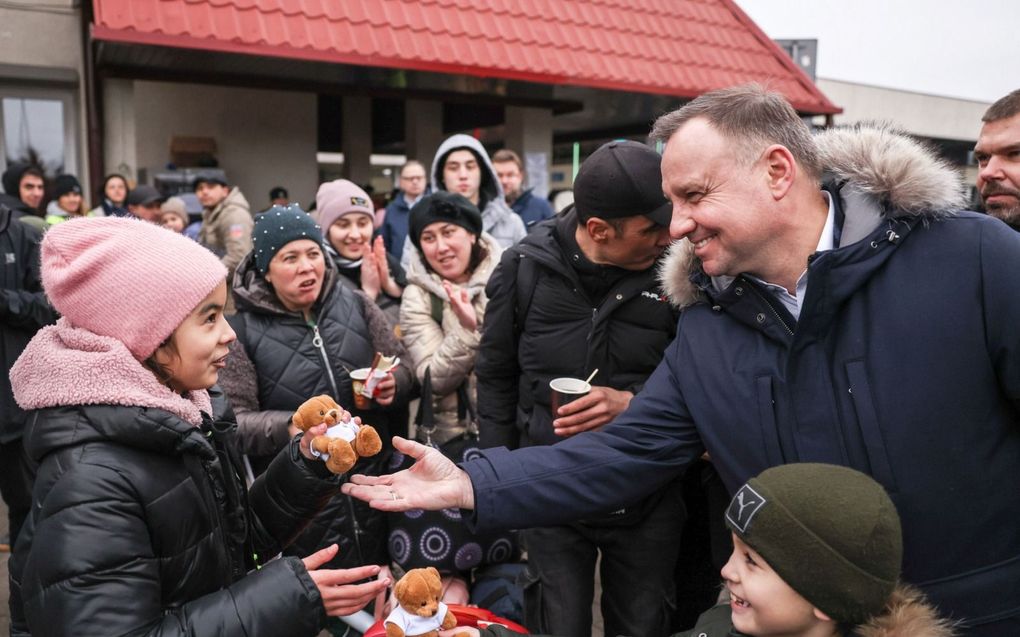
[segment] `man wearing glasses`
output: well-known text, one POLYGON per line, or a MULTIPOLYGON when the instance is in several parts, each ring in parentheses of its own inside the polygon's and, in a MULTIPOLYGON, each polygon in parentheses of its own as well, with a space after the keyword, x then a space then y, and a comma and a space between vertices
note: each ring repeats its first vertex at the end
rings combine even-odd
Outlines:
POLYGON ((401 167, 399 179, 399 191, 386 208, 384 220, 380 230, 387 252, 399 260, 402 255, 408 228, 408 219, 410 208, 424 196, 426 188, 426 172, 422 163, 417 160, 410 160, 401 167))

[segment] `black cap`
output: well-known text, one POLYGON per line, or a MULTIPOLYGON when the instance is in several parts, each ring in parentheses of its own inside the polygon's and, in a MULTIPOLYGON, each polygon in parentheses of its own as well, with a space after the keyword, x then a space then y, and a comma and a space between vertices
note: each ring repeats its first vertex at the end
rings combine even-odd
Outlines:
POLYGON ((228 186, 224 179, 218 176, 200 175, 195 180, 193 183, 193 191, 197 191, 198 187, 203 183, 212 184, 217 184, 226 187, 228 186))
POLYGON ((141 184, 137 186, 129 192, 126 198, 126 205, 137 205, 146 206, 156 202, 161 202, 163 197, 157 189, 150 185, 141 184))
POLYGON ((437 222, 451 223, 464 228, 469 232, 477 236, 481 234, 483 230, 482 216, 477 207, 469 200, 461 195, 445 191, 438 191, 423 198, 411 208, 409 215, 409 235, 414 246, 420 250, 420 238, 422 233, 428 225, 437 222))
POLYGON ((284 187, 278 186, 271 189, 269 193, 269 198, 271 201, 277 199, 288 199, 289 195, 288 191, 284 187))
POLYGON ((582 222, 590 218, 613 219, 641 215, 648 217, 661 226, 669 226, 671 218, 671 205, 662 193, 661 156, 651 148, 641 143, 627 140, 608 142, 600 147, 583 162, 574 181, 574 206, 582 222))
POLYGON ((82 194, 82 189, 80 184, 75 176, 67 174, 61 174, 56 177, 54 184, 54 197, 59 198, 64 195, 71 193, 82 194))

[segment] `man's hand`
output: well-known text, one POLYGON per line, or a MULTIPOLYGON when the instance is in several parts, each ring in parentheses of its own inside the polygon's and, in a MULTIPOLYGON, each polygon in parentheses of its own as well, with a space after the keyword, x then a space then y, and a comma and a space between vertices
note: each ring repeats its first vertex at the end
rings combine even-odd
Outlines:
POLYGON ((462 327, 469 331, 475 331, 477 328, 477 315, 466 290, 463 289, 444 280, 442 284, 450 300, 453 311, 462 327))
POLYGON ((600 427, 608 423, 627 408, 634 394, 628 391, 620 391, 608 387, 594 386, 590 393, 566 405, 560 407, 553 422, 554 434, 565 437, 600 427))
POLYGON ((405 511, 414 509, 439 510, 453 507, 472 509, 474 505, 474 496, 470 477, 437 449, 399 437, 393 437, 393 444, 396 450, 417 460, 411 467, 393 474, 379 476, 353 475, 341 488, 343 493, 368 502, 372 508, 385 511, 405 511))
POLYGON ((331 616, 340 616, 349 615, 360 610, 375 598, 380 591, 385 591, 390 582, 390 578, 380 578, 361 584, 353 583, 369 578, 375 577, 380 571, 380 567, 376 565, 369 565, 348 569, 320 569, 336 555, 339 546, 334 544, 303 559, 303 562, 318 590, 327 614, 331 616))

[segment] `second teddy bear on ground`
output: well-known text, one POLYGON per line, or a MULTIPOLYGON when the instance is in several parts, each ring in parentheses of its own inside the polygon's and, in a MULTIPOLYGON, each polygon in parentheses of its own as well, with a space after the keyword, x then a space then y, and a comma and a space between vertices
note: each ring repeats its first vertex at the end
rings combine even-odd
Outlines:
MULTIPOLYGON (((447 630, 456 626, 457 621, 454 615, 440 599, 442 592, 441 578, 437 569, 430 567, 409 570, 394 586, 394 596, 398 604, 385 620, 386 637, 437 637, 440 630, 447 630)), ((468 633, 460 632, 455 637, 467 637, 468 633)))

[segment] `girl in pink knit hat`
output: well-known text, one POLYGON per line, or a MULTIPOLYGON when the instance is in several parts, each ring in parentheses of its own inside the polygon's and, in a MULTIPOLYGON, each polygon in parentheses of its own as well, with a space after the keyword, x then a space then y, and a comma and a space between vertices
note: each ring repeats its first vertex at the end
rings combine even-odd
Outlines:
POLYGON ((233 413, 215 384, 236 336, 221 314, 226 300, 225 269, 213 254, 182 236, 142 221, 118 218, 72 220, 51 229, 41 244, 43 288, 62 318, 36 335, 10 372, 18 405, 30 411, 24 447, 38 467, 32 511, 10 561, 12 635, 127 634, 317 635, 326 615, 345 615, 360 609, 389 583, 385 580, 354 584, 379 573, 376 566, 342 570, 319 569, 337 552, 335 544, 305 558, 273 559, 338 488, 338 480, 310 455, 309 442, 316 430, 292 440, 247 492, 233 441, 233 413))

